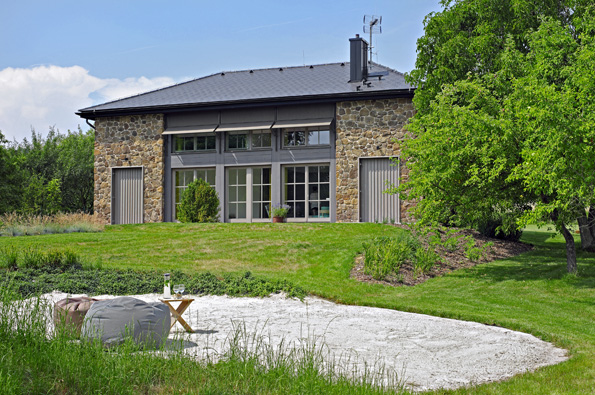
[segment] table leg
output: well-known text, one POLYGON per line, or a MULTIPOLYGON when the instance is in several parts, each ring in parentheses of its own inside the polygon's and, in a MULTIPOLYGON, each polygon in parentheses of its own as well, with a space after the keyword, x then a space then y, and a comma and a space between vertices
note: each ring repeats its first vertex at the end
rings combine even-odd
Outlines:
POLYGON ((194 331, 186 321, 182 317, 182 315, 188 307, 193 300, 184 301, 186 300, 180 302, 176 310, 169 302, 163 302, 167 304, 174 319, 173 323, 171 325, 171 329, 175 325, 176 321, 180 323, 189 333, 193 333, 194 331))

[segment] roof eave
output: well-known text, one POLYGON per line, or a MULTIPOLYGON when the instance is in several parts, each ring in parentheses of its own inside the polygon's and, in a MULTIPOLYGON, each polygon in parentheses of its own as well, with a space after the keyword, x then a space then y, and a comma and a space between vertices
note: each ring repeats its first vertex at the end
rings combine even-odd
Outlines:
POLYGON ((174 105, 166 105, 135 107, 102 110, 82 109, 75 113, 82 118, 95 120, 97 118, 124 115, 135 115, 157 113, 167 113, 206 109, 213 110, 246 107, 264 106, 297 104, 306 101, 313 103, 348 101, 372 99, 403 98, 412 98, 414 94, 415 88, 410 88, 369 92, 350 92, 338 94, 314 95, 243 100, 227 101, 203 103, 189 103, 174 105))

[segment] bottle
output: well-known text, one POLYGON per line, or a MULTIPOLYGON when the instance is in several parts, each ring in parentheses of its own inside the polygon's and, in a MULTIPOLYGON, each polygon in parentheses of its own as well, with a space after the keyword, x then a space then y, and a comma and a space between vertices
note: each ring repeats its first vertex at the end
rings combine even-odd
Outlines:
POLYGON ((171 294, 171 286, 170 273, 165 273, 164 276, 164 290, 163 295, 164 299, 171 299, 172 295, 171 294))

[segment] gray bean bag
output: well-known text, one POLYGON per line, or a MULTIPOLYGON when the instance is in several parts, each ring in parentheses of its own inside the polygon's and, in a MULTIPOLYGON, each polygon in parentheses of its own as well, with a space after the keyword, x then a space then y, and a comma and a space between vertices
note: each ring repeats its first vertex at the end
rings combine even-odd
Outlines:
POLYGON ((160 347, 168 337, 171 325, 171 316, 168 306, 162 303, 149 303, 130 297, 119 297, 114 299, 98 301, 93 304, 87 313, 82 326, 81 339, 99 339, 107 347, 123 343, 126 336, 131 336, 136 344, 154 347, 160 347))

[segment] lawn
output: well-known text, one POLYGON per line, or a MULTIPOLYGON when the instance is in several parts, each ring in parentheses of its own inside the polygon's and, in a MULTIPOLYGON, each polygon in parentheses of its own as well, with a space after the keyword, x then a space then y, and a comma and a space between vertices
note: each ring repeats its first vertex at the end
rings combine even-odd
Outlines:
MULTIPOLYGON (((593 393, 595 386, 595 254, 579 253, 579 276, 565 274, 565 244, 561 237, 551 237, 551 232, 530 228, 524 232, 523 241, 534 244, 535 249, 513 259, 497 261, 436 278, 414 287, 393 287, 358 283, 348 277, 354 257, 363 250, 362 243, 380 235, 390 235, 403 230, 382 224, 151 224, 107 227, 104 232, 18 237, 0 237, 0 248, 10 245, 20 248, 34 245, 46 248, 69 248, 89 262, 101 262, 103 267, 168 270, 178 270, 193 273, 207 270, 217 274, 251 271, 254 275, 272 279, 286 279, 314 294, 342 303, 382 307, 491 324, 530 333, 569 350, 570 360, 562 364, 541 369, 534 373, 520 375, 506 382, 490 384, 462 390, 457 393, 522 393, 526 394, 577 393, 593 393)), ((274 389, 265 393, 276 393, 274 389)))

